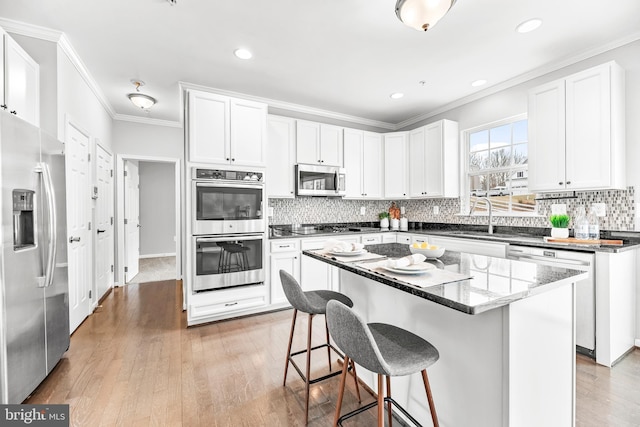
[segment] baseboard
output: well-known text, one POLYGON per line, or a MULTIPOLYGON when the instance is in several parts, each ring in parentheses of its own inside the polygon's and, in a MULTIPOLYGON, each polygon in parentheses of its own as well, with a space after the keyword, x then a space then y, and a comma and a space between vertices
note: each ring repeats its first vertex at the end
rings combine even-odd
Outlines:
POLYGON ((153 258, 164 257, 176 256, 176 255, 175 251, 174 253, 169 253, 151 254, 141 255, 140 254, 139 259, 153 258))
POLYGON ((636 339, 635 342, 635 347, 636 347, 640 348, 640 339, 636 339))

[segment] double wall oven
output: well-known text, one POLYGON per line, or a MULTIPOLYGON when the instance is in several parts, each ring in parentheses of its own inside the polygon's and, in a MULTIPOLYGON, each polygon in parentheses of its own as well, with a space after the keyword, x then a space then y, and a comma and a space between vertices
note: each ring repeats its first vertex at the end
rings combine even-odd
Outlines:
POLYGON ((263 212, 265 197, 263 172, 213 169, 193 168, 192 173, 192 238, 191 247, 194 273, 193 290, 198 292, 231 287, 255 284, 264 282, 264 244, 266 224, 263 212))

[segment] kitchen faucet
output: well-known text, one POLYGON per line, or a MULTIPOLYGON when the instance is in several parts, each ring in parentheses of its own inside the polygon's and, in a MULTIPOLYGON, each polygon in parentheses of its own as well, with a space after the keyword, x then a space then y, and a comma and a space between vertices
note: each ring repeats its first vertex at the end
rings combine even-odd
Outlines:
POLYGON ((484 201, 485 199, 487 206, 488 204, 489 215, 488 230, 488 234, 493 234, 492 213, 492 204, 491 200, 487 197, 477 197, 472 206, 469 213, 469 216, 471 216, 479 200, 483 199, 484 201))

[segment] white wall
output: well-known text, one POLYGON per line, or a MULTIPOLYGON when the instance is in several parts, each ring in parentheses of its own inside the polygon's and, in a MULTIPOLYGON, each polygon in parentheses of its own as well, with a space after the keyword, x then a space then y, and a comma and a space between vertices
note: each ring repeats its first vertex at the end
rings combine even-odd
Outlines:
POLYGON ((113 130, 113 149, 115 154, 128 155, 161 157, 176 158, 184 159, 184 138, 182 128, 153 125, 135 122, 115 120, 113 130))
POLYGON ((175 197, 175 180, 174 165, 169 163, 139 161, 140 216, 140 256, 175 254, 175 226, 176 222, 175 213, 176 204, 175 197))

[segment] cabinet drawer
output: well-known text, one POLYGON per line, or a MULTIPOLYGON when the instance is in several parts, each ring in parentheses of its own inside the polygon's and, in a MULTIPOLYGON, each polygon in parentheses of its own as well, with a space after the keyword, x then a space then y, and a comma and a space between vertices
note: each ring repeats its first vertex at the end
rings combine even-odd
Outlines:
POLYGON ((411 236, 407 235, 409 234, 403 234, 400 233, 396 234, 396 243, 404 243, 408 244, 411 243, 411 236))
POLYGON ((428 243, 429 241, 428 236, 413 235, 412 237, 411 235, 411 243, 428 243))
POLYGON ((312 250, 323 249, 325 243, 329 240, 336 240, 345 242, 350 243, 357 243, 360 239, 356 236, 352 236, 346 237, 330 237, 319 239, 303 239, 301 243, 301 250, 312 250))
POLYGON ((299 240, 279 240, 277 241, 272 241, 270 244, 270 252, 273 253, 284 252, 299 251, 299 240))
POLYGON ((361 243, 366 244, 378 244, 382 243, 382 236, 378 235, 365 235, 361 236, 361 243))
POLYGON ((382 237, 382 243, 396 243, 397 241, 396 237, 396 233, 390 233, 386 234, 383 234, 382 237))
POLYGON ((249 293, 241 292, 241 295, 234 297, 234 295, 225 293, 219 298, 207 298, 203 301, 196 301, 190 305, 190 318, 198 318, 209 317, 226 314, 231 314, 236 312, 240 312, 257 307, 266 306, 267 300, 265 290, 262 288, 260 293, 250 292, 249 293))

